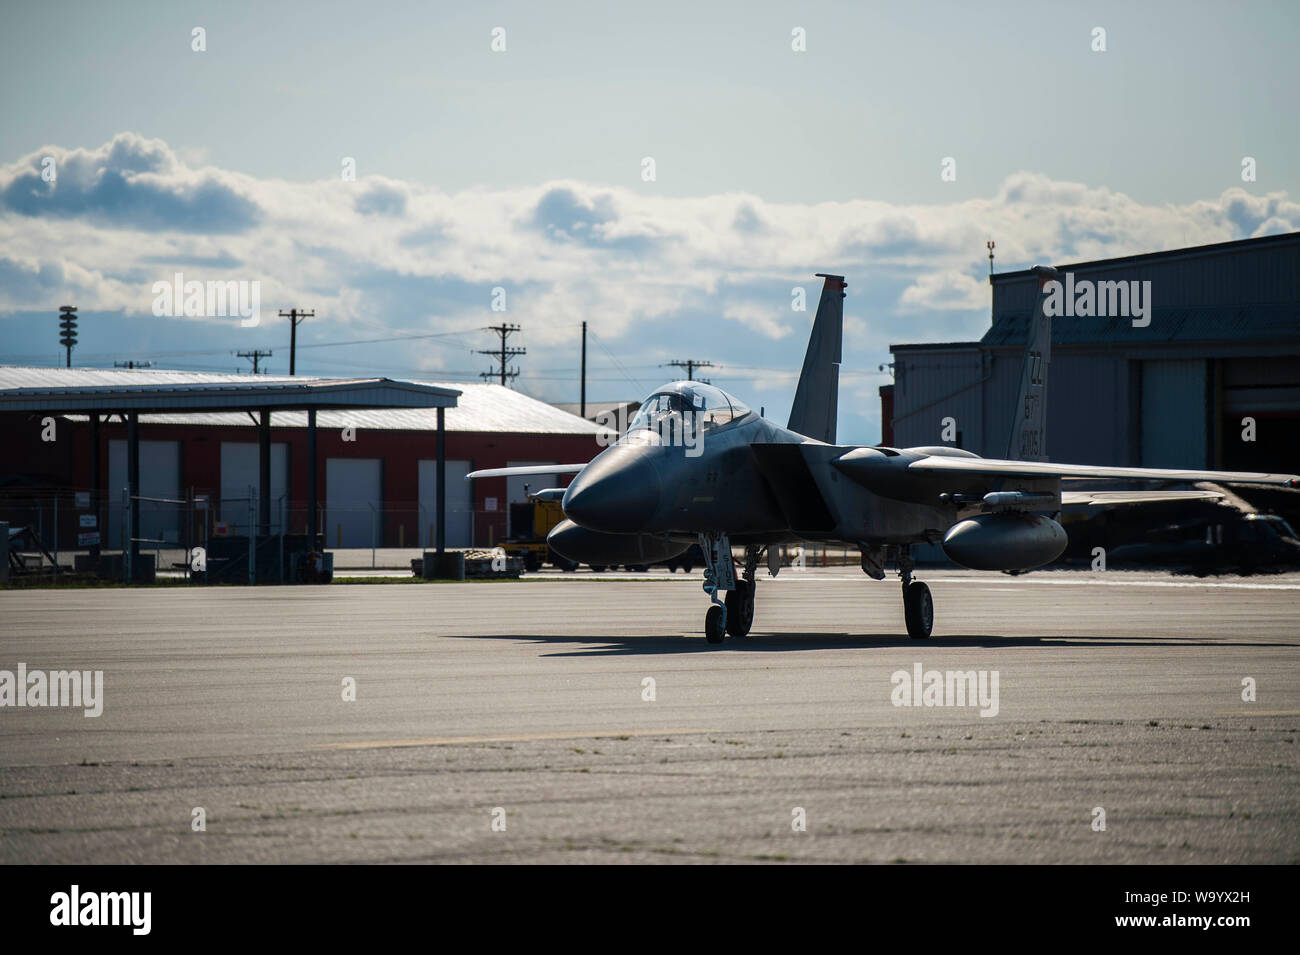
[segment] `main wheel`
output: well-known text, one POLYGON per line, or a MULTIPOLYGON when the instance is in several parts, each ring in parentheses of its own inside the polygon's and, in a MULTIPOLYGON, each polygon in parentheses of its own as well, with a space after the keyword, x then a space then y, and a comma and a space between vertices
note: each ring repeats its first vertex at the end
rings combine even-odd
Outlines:
POLYGON ((710 606, 706 615, 705 628, 706 641, 712 644, 719 644, 723 642, 725 634, 723 615, 723 608, 715 604, 710 606))
POLYGON ((590 564, 590 569, 595 573, 603 573, 607 569, 606 565, 600 564, 590 564))
POLYGON ((741 579, 736 581, 737 589, 728 592, 726 598, 727 614, 726 629, 733 637, 746 637, 752 626, 755 607, 755 585, 753 581, 741 579))
POLYGON ((541 559, 536 553, 529 551, 524 553, 524 568, 527 573, 535 573, 541 569, 541 559))
POLYGON ((913 639, 927 639, 931 633, 933 622, 933 602, 928 586, 920 581, 912 581, 904 590, 904 604, 906 625, 909 636, 913 639))

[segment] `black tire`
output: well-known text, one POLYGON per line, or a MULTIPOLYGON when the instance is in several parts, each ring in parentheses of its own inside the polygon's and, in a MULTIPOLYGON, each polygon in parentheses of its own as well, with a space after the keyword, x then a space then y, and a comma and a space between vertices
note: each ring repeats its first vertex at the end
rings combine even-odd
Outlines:
POLYGON ((640 573, 645 573, 649 571, 649 565, 638 564, 636 565, 626 565, 625 569, 627 572, 640 573))
POLYGON ((524 554, 523 560, 525 572, 534 573, 540 570, 541 566, 541 559, 534 553, 529 551, 524 554))
POLYGON ((590 564, 590 569, 595 573, 602 573, 606 571, 607 567, 606 565, 590 564))
POLYGON ((686 561, 679 565, 684 573, 688 575, 692 572, 693 566, 690 561, 686 561))
POLYGON ((723 614, 723 608, 715 604, 710 606, 706 615, 705 628, 706 641, 711 644, 721 644, 725 637, 723 614))
POLYGON ((928 639, 931 633, 933 624, 933 601, 928 586, 920 581, 912 581, 904 590, 904 604, 906 625, 909 637, 913 639, 928 639))
POLYGON ((726 628, 728 633, 735 637, 747 637, 752 626, 755 607, 755 586, 752 580, 737 580, 737 589, 728 592, 726 597, 727 615, 726 628))

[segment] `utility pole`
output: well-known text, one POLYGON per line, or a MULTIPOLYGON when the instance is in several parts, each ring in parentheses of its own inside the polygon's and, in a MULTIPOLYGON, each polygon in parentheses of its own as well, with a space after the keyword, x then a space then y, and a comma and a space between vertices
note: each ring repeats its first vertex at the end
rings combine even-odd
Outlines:
POLYGON ((273 353, 270 351, 255 350, 248 352, 237 352, 237 357, 251 359, 253 364, 253 375, 260 374, 259 365, 260 359, 264 357, 271 357, 273 353))
POLYGON ((71 368, 71 350, 75 346, 77 338, 76 328, 77 324, 76 306, 61 306, 59 320, 61 331, 59 341, 66 349, 66 367, 71 368))
POLYGON ((114 367, 130 369, 143 368, 149 368, 153 366, 153 361, 144 361, 128 360, 126 361, 114 361, 114 367))
POLYGON ((291 348, 289 372, 290 376, 295 376, 296 338, 296 329, 298 324, 307 317, 314 317, 314 310, 308 311, 295 308, 288 311, 280 310, 279 317, 291 319, 291 348))
POLYGON ((495 350, 478 350, 478 353, 492 356, 498 359, 499 365, 499 370, 495 372, 491 371, 480 373, 481 378, 488 379, 499 376, 501 386, 505 386, 508 379, 512 379, 518 376, 519 372, 517 368, 507 371, 507 363, 509 358, 526 354, 526 348, 513 349, 507 347, 507 338, 514 333, 520 331, 520 326, 512 324, 503 324, 498 326, 490 326, 486 329, 497 333, 500 338, 500 348, 495 350))
POLYGON ((693 373, 696 368, 704 368, 715 367, 714 363, 709 361, 695 360, 674 360, 665 364, 670 367, 680 367, 686 369, 688 380, 693 380, 693 373))
POLYGON ((580 401, 580 416, 586 419, 586 369, 587 347, 587 322, 583 320, 582 325, 581 354, 581 372, 580 401))

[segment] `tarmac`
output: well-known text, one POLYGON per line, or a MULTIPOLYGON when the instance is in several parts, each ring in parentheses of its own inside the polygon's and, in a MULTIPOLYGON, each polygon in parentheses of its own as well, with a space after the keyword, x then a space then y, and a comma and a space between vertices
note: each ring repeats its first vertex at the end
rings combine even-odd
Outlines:
POLYGON ((704 642, 700 575, 545 573, 514 582, 340 584, 312 587, 182 587, 0 591, 0 669, 103 671, 102 716, 85 717, 83 707, 0 706, 0 863, 588 862, 1300 863, 1300 574, 1196 579, 1159 573, 1054 571, 1015 576, 935 569, 922 571, 937 606, 932 640, 906 638, 898 585, 835 566, 760 577, 753 635, 714 648, 704 642))

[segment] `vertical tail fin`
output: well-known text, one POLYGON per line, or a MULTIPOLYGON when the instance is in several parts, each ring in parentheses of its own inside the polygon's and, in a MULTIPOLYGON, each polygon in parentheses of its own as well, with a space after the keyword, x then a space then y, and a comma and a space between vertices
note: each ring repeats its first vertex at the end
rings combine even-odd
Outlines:
POLYGON ((1008 445, 1007 460, 1047 461, 1046 432, 1046 401, 1048 370, 1051 354, 1051 318, 1045 307, 1048 283, 1061 281, 1061 274, 1052 267, 1037 266, 1030 270, 1038 276, 1038 293, 1035 309, 1030 318, 1022 370, 1021 383, 1008 445))
POLYGON ((825 279, 788 423, 789 430, 831 444, 836 442, 838 397, 838 372, 842 357, 843 301, 847 284, 842 276, 816 273, 825 279))

